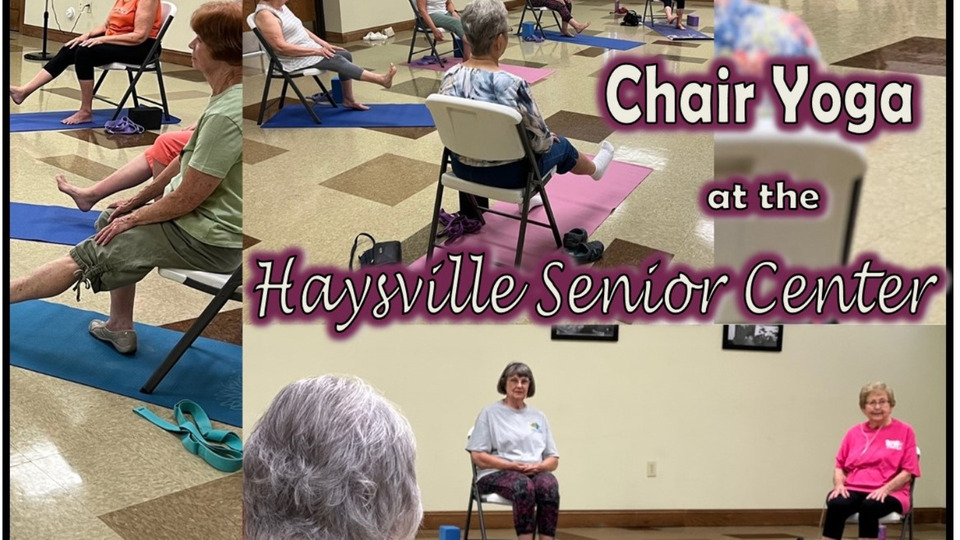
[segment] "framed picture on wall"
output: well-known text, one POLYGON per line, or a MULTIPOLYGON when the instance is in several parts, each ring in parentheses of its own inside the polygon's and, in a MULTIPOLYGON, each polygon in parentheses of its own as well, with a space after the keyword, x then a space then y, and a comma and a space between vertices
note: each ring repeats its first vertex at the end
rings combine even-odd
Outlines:
POLYGON ((618 341, 618 331, 619 325, 553 325, 551 329, 551 340, 575 340, 618 341))
POLYGON ((783 333, 783 325, 733 324, 735 325, 724 325, 722 347, 726 349, 777 352, 782 351, 783 333))

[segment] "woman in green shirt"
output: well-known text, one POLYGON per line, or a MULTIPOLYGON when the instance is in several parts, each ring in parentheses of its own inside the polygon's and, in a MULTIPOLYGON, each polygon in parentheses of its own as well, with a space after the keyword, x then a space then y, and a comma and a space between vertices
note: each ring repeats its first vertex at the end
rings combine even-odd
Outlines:
POLYGON ((96 225, 97 233, 75 247, 65 256, 41 266, 28 275, 12 280, 10 286, 11 303, 59 295, 74 283, 79 297, 81 283, 95 292, 111 291, 110 319, 90 321, 89 331, 96 338, 110 343, 121 353, 129 354, 136 351, 137 341, 133 326, 133 310, 137 283, 156 267, 180 268, 222 273, 232 272, 241 264, 242 234, 242 41, 243 19, 239 2, 220 1, 205 3, 193 13, 190 24, 197 37, 191 42, 193 66, 202 73, 212 90, 213 95, 182 155, 180 171, 167 169, 133 198, 123 201, 101 215, 96 225))

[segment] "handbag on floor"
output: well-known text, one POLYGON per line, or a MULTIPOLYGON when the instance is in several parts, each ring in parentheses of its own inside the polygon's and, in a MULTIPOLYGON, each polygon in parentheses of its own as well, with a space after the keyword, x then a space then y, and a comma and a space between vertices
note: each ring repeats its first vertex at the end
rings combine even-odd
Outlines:
POLYGON ((350 270, 353 270, 354 260, 361 237, 366 237, 373 243, 373 247, 361 253, 357 259, 361 268, 402 263, 401 245, 399 241, 391 241, 379 243, 370 235, 366 233, 360 233, 356 237, 351 251, 349 265, 350 270))

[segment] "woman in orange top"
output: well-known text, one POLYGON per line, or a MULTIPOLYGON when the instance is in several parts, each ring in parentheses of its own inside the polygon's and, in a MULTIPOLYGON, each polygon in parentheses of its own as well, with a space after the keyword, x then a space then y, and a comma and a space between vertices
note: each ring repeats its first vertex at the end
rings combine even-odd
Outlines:
POLYGON ((94 67, 117 62, 139 64, 146 58, 154 44, 162 23, 161 0, 116 0, 105 23, 84 34, 67 42, 53 59, 48 62, 26 85, 10 87, 10 96, 14 103, 19 105, 31 94, 57 77, 70 65, 75 65, 81 91, 81 106, 77 112, 61 121, 66 124, 92 123, 92 108, 94 81, 94 67))

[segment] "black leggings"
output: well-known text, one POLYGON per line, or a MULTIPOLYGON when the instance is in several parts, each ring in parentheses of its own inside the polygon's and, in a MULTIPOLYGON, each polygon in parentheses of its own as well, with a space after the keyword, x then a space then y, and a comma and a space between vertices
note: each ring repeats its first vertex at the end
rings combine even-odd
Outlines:
POLYGON ((888 495, 883 502, 866 498, 868 493, 856 491, 849 491, 849 497, 839 496, 827 502, 827 508, 823 531, 824 538, 841 539, 843 534, 846 519, 855 513, 859 513, 859 533, 858 538, 878 538, 880 518, 892 512, 903 513, 902 505, 895 497, 888 495))
POLYGON ((149 53, 156 40, 151 38, 138 45, 126 45, 102 44, 89 47, 83 47, 76 45, 72 48, 64 47, 42 68, 56 78, 70 65, 75 65, 78 80, 94 80, 94 67, 116 62, 132 64, 141 64, 149 53))
POLYGON ((675 2, 677 9, 685 9, 685 0, 662 0, 665 7, 672 7, 675 2))

